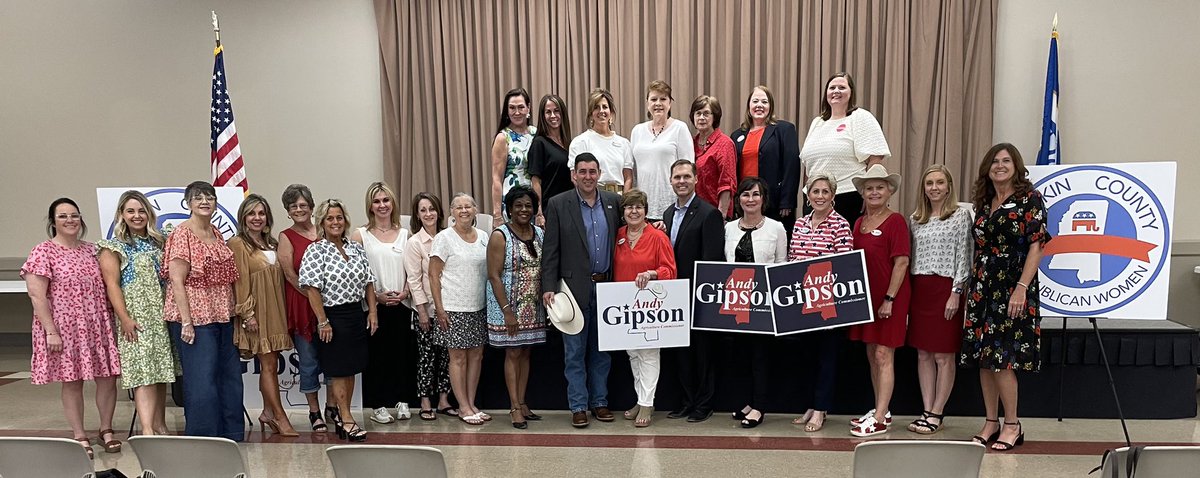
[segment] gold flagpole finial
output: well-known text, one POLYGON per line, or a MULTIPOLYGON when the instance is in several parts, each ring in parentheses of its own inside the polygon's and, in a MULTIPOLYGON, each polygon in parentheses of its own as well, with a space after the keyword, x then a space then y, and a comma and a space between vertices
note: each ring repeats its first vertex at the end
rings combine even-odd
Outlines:
POLYGON ((1058 15, 1059 14, 1055 13, 1052 24, 1052 32, 1057 32, 1058 15))
POLYGON ((217 45, 220 45, 220 32, 219 23, 217 15, 215 11, 211 11, 211 15, 213 28, 217 45))

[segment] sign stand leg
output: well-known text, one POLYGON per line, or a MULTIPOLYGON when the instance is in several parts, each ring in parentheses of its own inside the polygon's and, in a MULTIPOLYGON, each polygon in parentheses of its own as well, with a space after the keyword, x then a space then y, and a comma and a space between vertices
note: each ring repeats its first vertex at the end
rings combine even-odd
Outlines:
POLYGON ((1067 317, 1062 317, 1062 328, 1061 332, 1062 348, 1060 358, 1059 390, 1058 397, 1058 407, 1057 422, 1063 422, 1063 412, 1065 372, 1067 365, 1067 349, 1068 345, 1067 328, 1067 317))
POLYGON ((1095 317, 1090 317, 1089 320, 1094 330, 1108 377, 1109 383, 1111 388, 1127 446, 1131 448, 1133 447, 1129 434, 1125 418, 1122 411, 1117 391, 1111 370, 1111 366, 1108 359, 1095 317))

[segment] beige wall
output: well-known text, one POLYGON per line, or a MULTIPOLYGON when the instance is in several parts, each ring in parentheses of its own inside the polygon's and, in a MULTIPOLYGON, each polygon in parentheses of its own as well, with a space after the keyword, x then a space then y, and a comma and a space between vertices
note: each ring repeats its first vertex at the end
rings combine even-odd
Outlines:
MULTIPOLYGON (((59 195, 78 200, 88 224, 97 225, 95 187, 178 185, 209 177, 209 111, 213 40, 209 9, 216 9, 221 18, 231 94, 251 191, 263 194, 277 207, 283 187, 295 181, 308 184, 318 199, 335 195, 358 205, 367 184, 382 177, 382 154, 378 42, 371 0, 135 1, 9 0, 0 5, 0 66, 0 155, 3 159, 0 199, 4 227, 0 227, 0 257, 24 257, 35 243, 44 239, 43 225, 47 204, 59 195)), ((364 220, 361 210, 350 210, 352 220, 364 220)))
POLYGON ((1168 318, 1200 328, 1200 277, 1192 271, 1200 262, 1200 223, 1193 220, 1200 197, 1200 164, 1193 156, 1200 148, 1200 94, 1195 82, 1200 73, 1200 33, 1195 28, 1200 12, 1200 3, 1193 0, 1162 0, 1138 2, 1083 0, 1004 0, 999 8, 994 129, 994 139, 1016 144, 1028 162, 1036 158, 1039 143, 1050 26, 1056 11, 1059 17, 1060 116, 1061 144, 1065 163, 1092 163, 1176 161, 1178 165, 1174 237, 1168 318))

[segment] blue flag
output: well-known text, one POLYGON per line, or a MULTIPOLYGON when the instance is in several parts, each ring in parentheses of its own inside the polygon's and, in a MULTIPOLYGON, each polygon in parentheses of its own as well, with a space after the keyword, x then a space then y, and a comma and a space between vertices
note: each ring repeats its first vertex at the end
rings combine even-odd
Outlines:
POLYGON ((1061 164, 1060 138, 1058 127, 1058 100, 1059 94, 1057 32, 1055 29, 1050 42, 1042 125, 1041 143, 1037 161, 1037 165, 1052 165, 1061 164))

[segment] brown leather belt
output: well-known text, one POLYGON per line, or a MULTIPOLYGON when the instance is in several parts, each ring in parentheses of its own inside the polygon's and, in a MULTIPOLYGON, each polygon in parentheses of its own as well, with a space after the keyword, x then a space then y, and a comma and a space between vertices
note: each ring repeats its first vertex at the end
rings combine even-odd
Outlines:
POLYGON ((598 274, 591 274, 591 278, 593 282, 608 282, 608 273, 600 273, 598 274))

